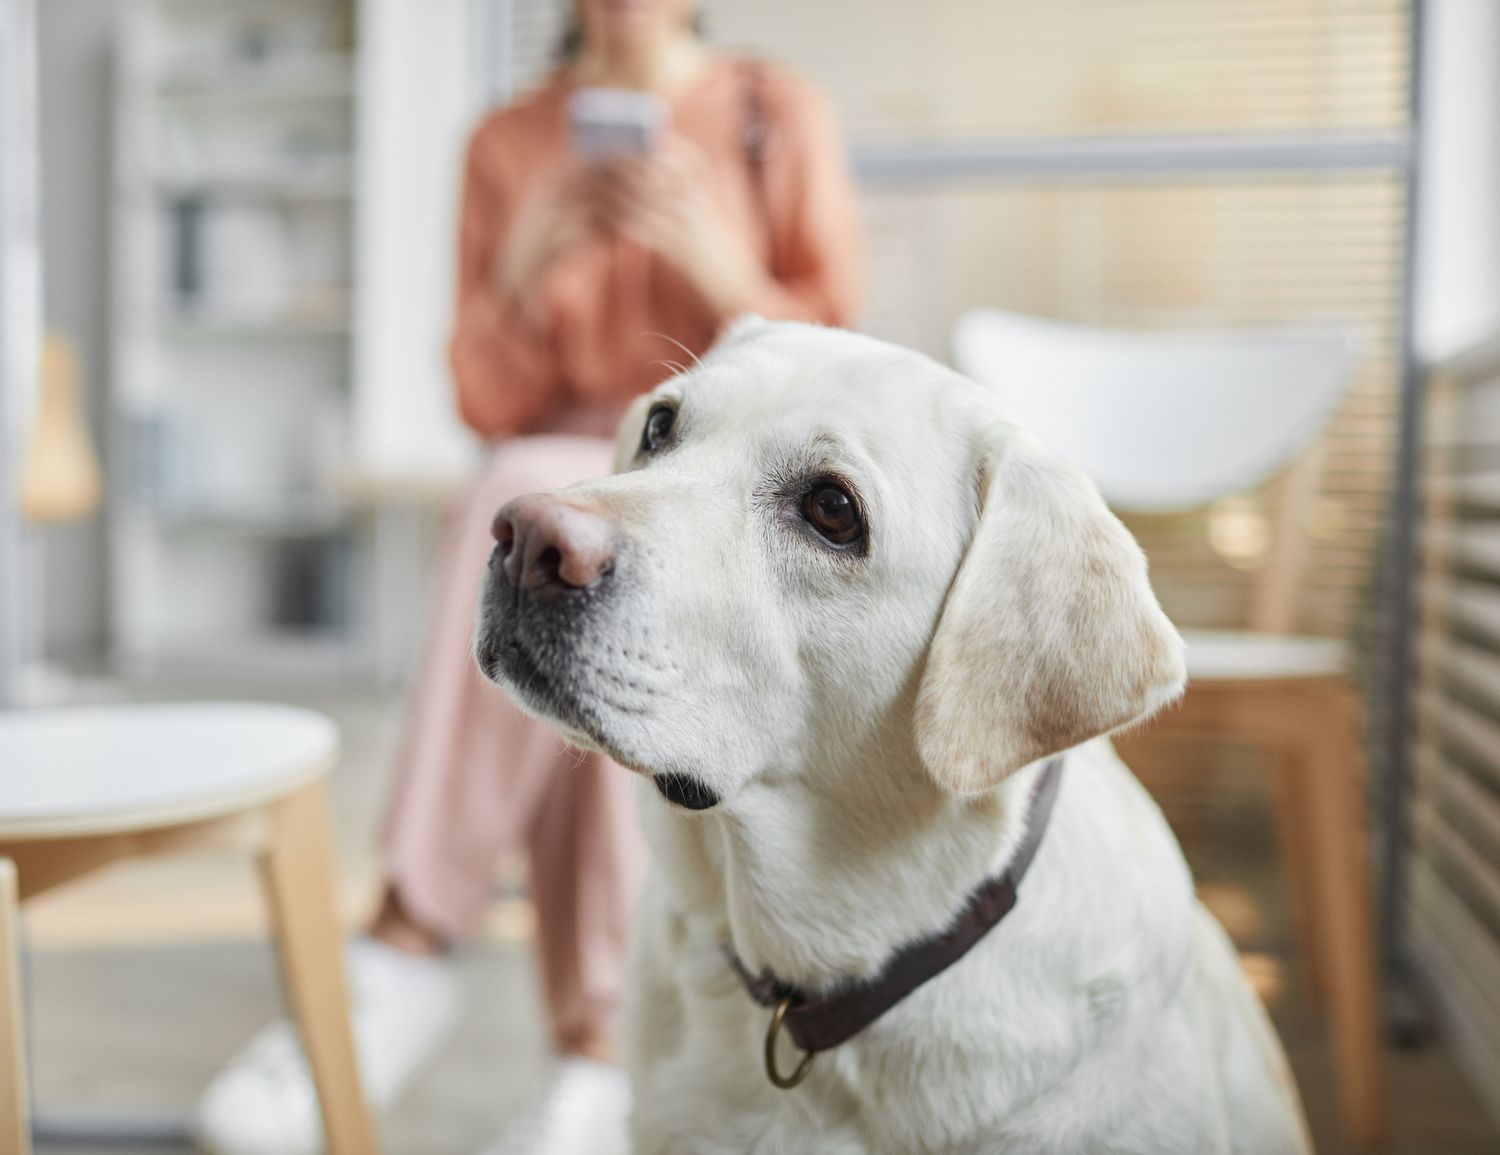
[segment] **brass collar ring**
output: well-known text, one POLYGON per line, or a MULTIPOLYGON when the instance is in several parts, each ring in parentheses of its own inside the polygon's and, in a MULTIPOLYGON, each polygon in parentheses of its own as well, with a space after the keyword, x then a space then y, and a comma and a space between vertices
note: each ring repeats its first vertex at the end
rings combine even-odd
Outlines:
POLYGON ((766 1072, 771 1083, 779 1089, 788 1090, 795 1088, 805 1080, 813 1065, 817 1054, 811 1052, 805 1053, 795 1070, 789 1075, 783 1075, 778 1066, 776 1050, 779 1037, 787 1014, 792 1005, 792 996, 781 998, 774 1011, 767 1034, 764 1055, 766 1072))

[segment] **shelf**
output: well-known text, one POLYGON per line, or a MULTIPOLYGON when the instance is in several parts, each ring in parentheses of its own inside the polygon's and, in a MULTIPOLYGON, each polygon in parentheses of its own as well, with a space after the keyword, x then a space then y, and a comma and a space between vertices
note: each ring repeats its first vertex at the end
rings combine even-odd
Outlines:
POLYGON ((160 0, 158 7, 162 11, 177 16, 184 12, 199 14, 211 14, 216 16, 237 15, 240 9, 259 14, 268 9, 294 9, 306 4, 308 0, 160 0))
POLYGON ((163 199, 198 198, 215 201, 267 200, 289 202, 352 202, 354 195, 353 182, 347 173, 331 175, 236 175, 199 178, 159 177, 153 182, 156 193, 163 199))
POLYGON ((166 671, 248 679, 271 689, 292 678, 314 682, 361 676, 373 667, 361 614, 365 562, 362 532, 369 516, 317 472, 352 425, 352 361, 359 248, 354 211, 361 201, 360 104, 366 67, 354 0, 138 0, 140 15, 121 22, 114 86, 111 253, 112 421, 133 466, 110 525, 114 622, 125 668, 143 674, 166 671))
POLYGON ((256 102, 293 102, 349 100, 355 96, 355 71, 352 58, 342 54, 327 54, 261 65, 232 64, 216 61, 178 65, 162 73, 157 79, 154 95, 164 103, 204 105, 256 102))
POLYGON ((183 341, 306 339, 345 340, 350 336, 351 326, 348 317, 307 318, 287 317, 263 319, 165 317, 159 321, 159 332, 165 340, 183 341))
POLYGON ((333 492, 353 509, 379 511, 408 510, 427 511, 446 508, 473 481, 474 471, 462 462, 455 462, 452 469, 422 469, 400 470, 388 468, 372 469, 352 460, 333 472, 330 482, 333 492))
POLYGON ((360 675, 365 663, 357 638, 327 629, 294 630, 269 626, 264 630, 250 634, 231 632, 221 636, 196 639, 173 638, 160 640, 149 653, 125 653, 120 656, 130 674, 156 676, 210 674, 216 679, 235 678, 250 680, 317 682, 360 675))
POLYGON ((165 532, 184 534, 191 533, 254 537, 309 538, 323 537, 343 531, 349 526, 350 516, 346 509, 324 498, 309 498, 259 506, 245 504, 161 505, 153 510, 157 521, 165 532))

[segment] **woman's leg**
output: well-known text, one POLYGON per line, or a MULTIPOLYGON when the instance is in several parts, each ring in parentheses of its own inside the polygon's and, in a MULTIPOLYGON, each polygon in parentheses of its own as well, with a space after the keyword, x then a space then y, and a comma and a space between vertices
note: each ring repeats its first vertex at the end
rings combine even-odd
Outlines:
POLYGON ((629 926, 645 857, 636 818, 632 775, 602 755, 571 752, 574 764, 562 769, 542 804, 529 834, 531 891, 537 908, 541 970, 555 1046, 560 1054, 608 1060, 614 1013, 621 1002, 629 926))
MULTIPOLYGON (((425 667, 410 716, 386 830, 383 858, 391 895, 371 931, 394 946, 418 947, 466 938, 473 933, 489 900, 499 860, 526 840, 544 825, 560 830, 559 847, 542 855, 548 863, 561 854, 589 864, 602 857, 604 868, 587 870, 575 880, 580 888, 612 874, 615 855, 633 858, 634 849, 615 836, 629 791, 611 789, 611 781, 625 773, 573 772, 578 759, 549 728, 523 715, 499 688, 479 674, 470 652, 477 595, 492 545, 489 526, 498 507, 526 491, 554 488, 608 472, 611 446, 599 439, 555 436, 517 439, 501 445, 463 507, 452 535, 450 571, 443 593, 425 667), (602 836, 597 849, 574 846, 573 831, 562 818, 540 818, 568 808, 602 816, 585 820, 602 836)), ((542 933, 547 966, 590 973, 611 963, 598 935, 579 936, 576 947, 599 952, 605 963, 568 958, 570 948, 542 933)), ((538 882, 537 904, 595 901, 570 897, 567 885, 538 882)), ((615 921, 606 921, 601 932, 606 943, 613 938, 615 921)))

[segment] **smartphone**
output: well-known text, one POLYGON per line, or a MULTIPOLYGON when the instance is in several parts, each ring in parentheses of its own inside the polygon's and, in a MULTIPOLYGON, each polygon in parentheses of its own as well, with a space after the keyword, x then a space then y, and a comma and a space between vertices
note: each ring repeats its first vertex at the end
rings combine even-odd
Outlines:
POLYGON ((666 102, 654 94, 628 90, 595 87, 579 89, 568 100, 571 145, 574 151, 590 162, 600 162, 624 156, 644 155, 650 152, 663 131, 666 120, 666 102))

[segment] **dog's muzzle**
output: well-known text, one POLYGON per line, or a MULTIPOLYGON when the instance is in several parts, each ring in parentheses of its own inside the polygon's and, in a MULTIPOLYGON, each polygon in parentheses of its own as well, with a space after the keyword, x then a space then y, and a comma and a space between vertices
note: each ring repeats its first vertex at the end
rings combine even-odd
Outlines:
POLYGON ((569 503, 553 495, 535 492, 508 502, 496 515, 491 527, 501 568, 523 595, 541 602, 555 601, 596 588, 611 576, 617 559, 619 535, 613 523, 600 514, 569 503))
MULTIPOLYGON (((620 676, 600 669, 600 639, 610 633, 610 619, 618 622, 633 557, 616 525, 603 514, 569 502, 562 496, 538 493, 517 498, 500 509, 491 526, 496 543, 483 593, 475 656, 484 674, 505 686, 532 709, 612 750, 610 716, 622 708, 628 713, 639 705, 620 702, 620 676)), ((692 811, 710 810, 722 801, 716 791, 689 773, 666 772, 651 774, 658 792, 675 806, 692 811)))
POLYGON ((590 621, 615 586, 621 539, 617 526, 602 514, 571 503, 556 495, 535 493, 512 500, 498 511, 491 526, 496 544, 481 597, 481 617, 474 655, 485 675, 504 684, 534 708, 589 734, 595 729, 577 654, 580 640, 590 632, 590 621))

